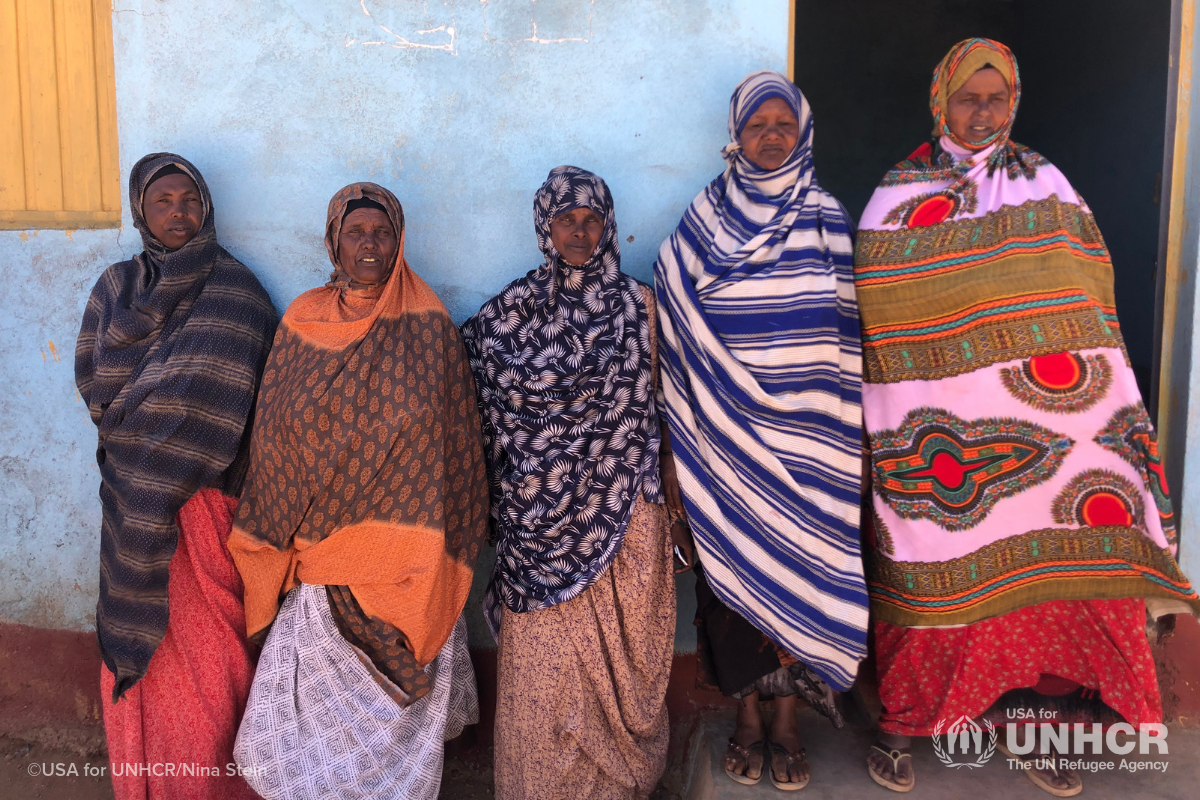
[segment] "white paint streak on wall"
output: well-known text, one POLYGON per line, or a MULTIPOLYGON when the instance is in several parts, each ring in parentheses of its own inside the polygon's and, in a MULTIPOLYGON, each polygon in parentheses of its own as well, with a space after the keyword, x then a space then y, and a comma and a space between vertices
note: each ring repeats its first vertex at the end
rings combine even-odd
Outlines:
MULTIPOLYGON (((375 17, 368 8, 368 0, 359 0, 359 5, 363 14, 370 18, 378 28, 392 38, 388 40, 374 40, 357 42, 356 38, 347 38, 346 47, 356 44, 365 45, 386 46, 398 49, 421 49, 447 52, 451 55, 457 55, 457 32, 452 14, 449 22, 413 31, 412 36, 428 36, 434 34, 441 34, 447 39, 440 43, 429 41, 414 41, 396 32, 375 17)), ((453 0, 444 0, 442 5, 448 7, 453 11, 453 0)), ((424 3, 422 9, 423 15, 428 18, 428 3, 424 3)))
POLYGON ((484 8, 484 40, 491 42, 526 42, 539 44, 590 43, 593 33, 593 10, 594 0, 480 0, 484 8), (553 28, 550 35, 539 34, 539 15, 544 29, 553 28), (489 22, 489 13, 494 4, 496 11, 490 18, 495 21, 496 31, 489 22), (565 33, 564 27, 577 35, 551 35, 555 33, 565 33), (528 36, 522 35, 527 26, 528 36))
POLYGON ((532 34, 530 38, 522 41, 526 41, 541 44, 551 44, 573 42, 590 42, 590 37, 576 37, 542 38, 538 34, 537 22, 535 18, 532 22, 532 34))

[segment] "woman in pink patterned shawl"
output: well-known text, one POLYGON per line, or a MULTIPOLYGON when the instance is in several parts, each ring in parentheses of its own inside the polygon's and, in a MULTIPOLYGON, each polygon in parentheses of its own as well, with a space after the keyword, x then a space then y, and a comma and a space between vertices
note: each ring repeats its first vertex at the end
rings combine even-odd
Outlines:
MULTIPOLYGON (((856 246, 855 277, 863 331, 863 407, 870 448, 874 511, 868 573, 883 714, 867 766, 874 781, 901 793, 914 787, 909 738, 934 735, 976 717, 989 727, 1012 704, 1052 710, 1055 721, 1158 723, 1163 717, 1145 619, 1179 611, 1194 613, 1200 601, 1176 563, 1177 538, 1153 426, 1141 401, 1117 323, 1110 258, 1089 209, 1061 173, 1041 156, 1009 139, 1021 91, 1016 61, 1007 46, 982 38, 956 44, 934 72, 930 103, 935 137, 885 176, 864 213, 856 246)), ((1078 794, 1083 784, 1074 770, 1026 769, 1031 781, 1057 797, 1078 794)))

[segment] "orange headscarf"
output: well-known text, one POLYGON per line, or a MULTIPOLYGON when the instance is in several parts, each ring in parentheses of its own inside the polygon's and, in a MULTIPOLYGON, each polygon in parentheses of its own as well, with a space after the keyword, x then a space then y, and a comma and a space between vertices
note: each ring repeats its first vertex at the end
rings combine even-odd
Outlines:
POLYGON ((369 182, 344 187, 330 202, 325 243, 336 269, 329 284, 300 295, 285 312, 266 368, 257 405, 251 445, 251 466, 229 546, 244 580, 248 635, 260 634, 272 623, 284 595, 299 582, 327 585, 341 632, 376 659, 373 649, 353 637, 383 630, 395 631, 391 644, 403 649, 397 669, 380 668, 412 696, 422 693, 412 667, 428 664, 441 649, 463 609, 487 519, 487 491, 474 387, 458 331, 436 294, 409 267, 404 258, 403 212, 390 191, 369 182), (396 260, 380 284, 358 285, 336 267, 338 241, 347 205, 359 197, 382 204, 400 235, 396 260))
POLYGON ((946 136, 957 145, 972 151, 981 150, 1002 139, 1007 143, 1016 115, 1021 93, 1020 77, 1015 58, 1010 48, 997 41, 984 38, 974 38, 961 41, 949 51, 934 71, 930 96, 930 109, 934 119, 933 137, 946 136), (946 113, 949 100, 976 72, 987 67, 995 68, 1000 72, 1010 89, 1009 112, 1005 124, 982 142, 964 142, 951 131, 946 113))

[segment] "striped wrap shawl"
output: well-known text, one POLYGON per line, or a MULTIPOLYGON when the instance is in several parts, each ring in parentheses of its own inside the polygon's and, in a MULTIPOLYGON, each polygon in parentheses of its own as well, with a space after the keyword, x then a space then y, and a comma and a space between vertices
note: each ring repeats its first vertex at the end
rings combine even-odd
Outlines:
POLYGON ((146 250, 133 259, 111 265, 98 280, 86 306, 75 352, 76 385, 98 429, 97 462, 101 476, 100 496, 102 504, 100 587, 95 621, 103 661, 115 676, 114 702, 142 677, 167 628, 169 565, 177 544, 176 514, 199 489, 211 486, 236 497, 245 469, 245 431, 277 318, 271 301, 253 274, 217 243, 211 197, 199 170, 178 155, 162 153, 146 156, 130 171, 129 202, 146 250), (182 169, 195 181, 204 202, 204 217, 198 234, 184 247, 170 252, 150 234, 142 214, 142 195, 155 172, 170 163, 182 169))
POLYGON ((867 610, 858 534, 861 481, 860 345, 852 275, 852 232, 843 207, 815 181, 812 153, 812 117, 806 100, 795 86, 775 72, 748 75, 730 100, 728 168, 692 202, 675 233, 662 246, 655 267, 662 349, 662 385, 680 486, 706 577, 718 597, 839 690, 848 688, 866 651, 867 610), (773 96, 790 103, 802 130, 795 150, 779 169, 764 173, 739 150, 738 133, 759 105, 773 96))

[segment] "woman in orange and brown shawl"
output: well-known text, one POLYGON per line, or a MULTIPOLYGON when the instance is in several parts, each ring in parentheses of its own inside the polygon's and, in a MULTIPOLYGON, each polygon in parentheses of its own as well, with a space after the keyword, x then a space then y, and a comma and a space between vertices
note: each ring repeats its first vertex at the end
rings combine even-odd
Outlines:
POLYGON ((252 786, 269 800, 292 797, 357 797, 368 788, 374 797, 436 798, 441 778, 442 743, 478 717, 462 613, 486 524, 487 493, 474 388, 459 333, 441 302, 403 259, 404 217, 395 195, 372 183, 355 183, 340 190, 329 203, 325 242, 335 269, 328 284, 297 297, 283 317, 263 378, 251 444, 251 466, 229 546, 244 580, 248 636, 267 640, 235 752, 252 786))

